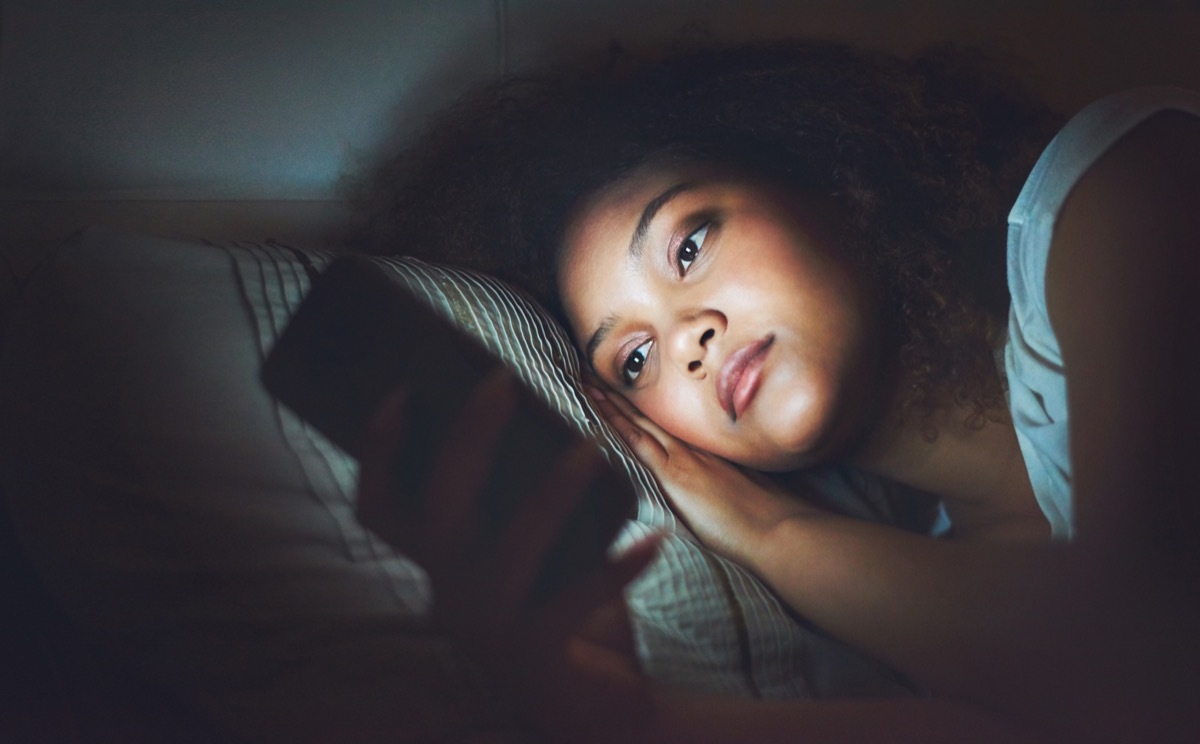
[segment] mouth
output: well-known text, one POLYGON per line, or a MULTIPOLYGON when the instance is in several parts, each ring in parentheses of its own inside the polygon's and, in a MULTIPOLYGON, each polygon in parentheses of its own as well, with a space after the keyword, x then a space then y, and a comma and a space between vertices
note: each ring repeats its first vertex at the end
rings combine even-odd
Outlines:
POLYGON ((752 401, 758 390, 766 357, 774 339, 772 334, 738 349, 725 360, 717 380, 717 393, 720 404, 734 423, 741 416, 752 401))

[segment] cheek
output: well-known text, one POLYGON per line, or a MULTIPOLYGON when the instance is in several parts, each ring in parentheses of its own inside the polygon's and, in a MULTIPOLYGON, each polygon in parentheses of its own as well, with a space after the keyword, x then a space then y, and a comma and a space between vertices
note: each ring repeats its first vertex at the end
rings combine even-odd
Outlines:
POLYGON ((700 398, 701 386, 676 384, 670 392, 660 390, 648 391, 634 401, 640 412, 668 433, 692 446, 709 451, 714 451, 719 423, 708 418, 708 408, 700 398))
POLYGON ((742 465, 764 469, 778 469, 779 463, 792 461, 789 455, 780 452, 762 432, 745 430, 735 434, 731 433, 726 415, 713 401, 711 405, 702 397, 712 393, 702 386, 694 386, 668 396, 647 396, 637 401, 638 409, 649 419, 672 436, 697 449, 714 454, 742 465))

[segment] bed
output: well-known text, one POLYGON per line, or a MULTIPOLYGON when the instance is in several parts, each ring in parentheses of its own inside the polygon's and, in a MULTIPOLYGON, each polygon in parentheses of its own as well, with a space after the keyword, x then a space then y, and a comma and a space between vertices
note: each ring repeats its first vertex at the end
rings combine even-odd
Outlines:
MULTIPOLYGON (((430 596, 421 569, 377 540, 353 520, 355 463, 272 401, 258 383, 258 364, 318 271, 343 249, 353 221, 340 184, 348 172, 404 141, 434 109, 475 81, 621 41, 634 52, 690 39, 747 39, 799 34, 840 38, 903 52, 942 39, 981 44, 1017 65, 1063 111, 1112 90, 1150 81, 1200 87, 1195 40, 1197 11, 1085 0, 985 13, 953 0, 921 4, 778 2, 478 0, 443 3, 316 2, 211 4, 116 0, 105 4, 8 0, 0 5, 0 568, 0 642, 0 720, 15 740, 62 742, 361 742, 448 739, 501 728, 488 683, 426 620, 430 596)), ((573 354, 558 328, 519 294, 489 279, 429 263, 377 258, 400 281, 494 349, 569 422, 602 444, 610 461, 638 483, 639 511, 621 539, 654 527, 671 533, 661 558, 628 595, 640 662, 650 676, 688 687, 761 698, 924 694, 891 671, 830 639, 787 611, 751 575, 703 550, 671 513, 651 477, 608 432, 578 388, 573 354)), ((848 469, 814 472, 813 485, 841 508, 868 520, 896 517, 888 490, 848 469)))
MULTIPOLYGON (((160 694, 161 704, 245 741, 391 741, 399 733, 414 740, 459 735, 497 725, 488 683, 427 622, 429 589, 421 569, 365 531, 354 519, 355 462, 271 399, 258 382, 259 364, 318 272, 337 254, 270 243, 192 242, 92 229, 54 250, 23 285, 6 330, 0 368, 4 492, 13 535, 56 637, 94 649, 101 664, 160 694)), ((570 424, 594 439, 638 487, 639 508, 618 543, 657 527, 671 533, 661 558, 627 594, 638 654, 647 675, 694 689, 765 698, 920 694, 891 671, 826 637, 792 616, 750 574, 702 549, 673 515, 653 479, 599 419, 579 387, 576 357, 561 329, 523 295, 490 278, 413 259, 375 258, 397 281, 482 340, 570 424)), ((843 509, 868 519, 893 519, 891 495, 883 486, 847 469, 814 472, 813 485, 843 509)))

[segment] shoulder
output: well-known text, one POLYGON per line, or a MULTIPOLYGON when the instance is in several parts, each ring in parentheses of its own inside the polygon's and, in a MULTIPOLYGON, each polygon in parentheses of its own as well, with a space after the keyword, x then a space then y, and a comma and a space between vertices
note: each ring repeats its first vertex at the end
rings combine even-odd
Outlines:
POLYGON ((1130 140, 1133 133, 1159 114, 1174 111, 1170 116, 1186 118, 1189 114, 1200 114, 1200 93, 1170 86, 1156 86, 1126 90, 1094 101, 1071 117, 1044 150, 1029 175, 1010 215, 1010 222, 1044 221, 1052 224, 1081 177, 1103 157, 1112 153, 1117 143, 1130 140))
MULTIPOLYGON (((1153 285, 1169 280, 1174 270, 1184 270, 1200 242, 1200 119, 1194 113, 1164 109, 1136 125, 1087 168, 1066 197, 1056 221, 1046 269, 1046 299, 1051 321, 1057 328, 1080 310, 1088 292, 1102 289, 1087 280, 1089 275, 1102 283, 1119 282, 1131 289, 1153 290, 1153 285), (1132 281, 1139 275, 1152 279, 1147 286, 1132 281)), ((1103 297, 1092 297, 1096 301, 1117 299, 1110 292, 1103 297)))
POLYGON ((1195 114, 1168 109, 1148 115, 1127 130, 1083 171, 1066 197, 1055 223, 1045 269, 1045 298, 1050 324, 1060 349, 1069 417, 1074 519, 1078 534, 1149 535, 1148 522, 1163 501, 1152 485, 1181 478, 1180 463, 1194 462, 1200 453, 1192 425, 1200 414, 1200 389, 1194 384, 1200 371, 1200 141, 1200 121, 1195 114))
POLYGON ((1127 218, 1148 208, 1157 216, 1170 216, 1167 208, 1178 198, 1194 195, 1200 183, 1200 115, 1178 110, 1164 110, 1153 114, 1130 130, 1085 171, 1066 199, 1060 213, 1055 238, 1059 238, 1059 231, 1066 232, 1076 223, 1092 219, 1109 220, 1127 218), (1091 207, 1098 204, 1111 206, 1128 205, 1113 212, 1096 213, 1091 207))
POLYGON ((1162 189, 1163 184, 1195 167, 1196 114, 1200 114, 1200 93, 1172 87, 1162 86, 1128 90, 1099 99, 1075 114, 1045 149, 1029 175, 1009 215, 1008 279, 1014 310, 1045 326, 1056 359, 1058 352, 1049 311, 1064 268, 1074 274, 1077 249, 1086 252, 1094 243, 1090 233, 1110 231, 1104 220, 1131 217, 1150 221, 1154 204, 1138 204, 1126 198, 1141 196, 1145 199, 1162 189))

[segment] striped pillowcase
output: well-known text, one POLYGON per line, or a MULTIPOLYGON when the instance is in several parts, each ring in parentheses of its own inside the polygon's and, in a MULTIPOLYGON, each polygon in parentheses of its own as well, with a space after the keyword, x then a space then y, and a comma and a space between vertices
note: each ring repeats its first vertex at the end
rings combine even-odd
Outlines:
MULTIPOLYGON (((405 258, 378 257, 373 260, 390 270, 396 281, 479 341, 504 362, 516 376, 581 434, 597 442, 611 463, 635 484, 639 505, 636 520, 629 523, 618 546, 657 528, 668 533, 660 559, 631 587, 627 598, 643 667, 652 677, 694 689, 767 698, 875 695, 900 692, 904 688, 891 672, 794 620, 773 595, 744 569, 704 549, 672 512, 656 480, 599 415, 580 386, 579 359, 564 329, 526 294, 494 278, 476 272, 405 258)), ((836 469, 814 474, 813 485, 847 510, 871 517, 887 512, 887 500, 879 489, 862 478, 836 469)), ((308 259, 324 266, 335 254, 307 253, 308 259)))
MULTIPOLYGON (((311 276, 337 256, 267 243, 208 244, 91 230, 54 253, 28 283, 6 329, 0 365, 0 483, 21 544, 62 611, 113 654, 248 741, 451 740, 467 729, 491 725, 490 693, 451 645, 428 628, 429 588, 423 571, 364 530, 355 516, 356 462, 271 399, 259 382, 260 364, 310 287, 311 276)), ((524 294, 480 274, 403 258, 376 258, 400 283, 481 341, 571 425, 600 444, 610 461, 635 484, 640 508, 619 539, 627 542, 655 528, 668 532, 660 557, 627 591, 628 604, 642 666, 654 678, 691 689, 764 698, 907 694, 910 690, 888 670, 794 620, 770 592, 744 570, 706 551, 675 517, 654 479, 604 423, 579 385, 577 357, 564 331, 524 294)), ((826 500, 866 519, 889 516, 887 493, 850 471, 826 470, 811 476, 826 500)))

